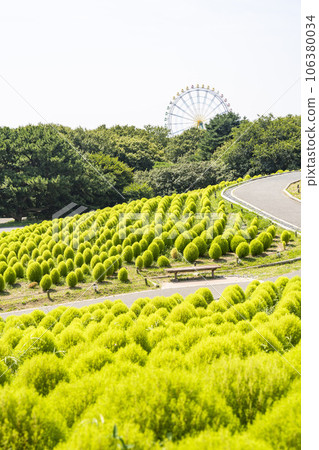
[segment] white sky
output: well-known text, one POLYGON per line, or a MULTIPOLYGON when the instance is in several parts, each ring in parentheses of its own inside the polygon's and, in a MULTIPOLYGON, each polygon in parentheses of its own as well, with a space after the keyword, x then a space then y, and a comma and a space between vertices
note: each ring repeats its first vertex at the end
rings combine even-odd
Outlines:
POLYGON ((95 128, 100 125, 128 124, 142 127, 147 124, 163 125, 166 108, 173 95, 187 85, 198 83, 213 86, 227 97, 233 110, 251 119, 270 111, 276 116, 300 113, 300 0, 62 0, 11 0, 2 3, 0 18, 1 62, 0 74, 31 104, 38 114, 0 78, 0 126, 16 126, 47 121, 75 127, 95 128), (296 82, 289 92, 284 92, 296 82))

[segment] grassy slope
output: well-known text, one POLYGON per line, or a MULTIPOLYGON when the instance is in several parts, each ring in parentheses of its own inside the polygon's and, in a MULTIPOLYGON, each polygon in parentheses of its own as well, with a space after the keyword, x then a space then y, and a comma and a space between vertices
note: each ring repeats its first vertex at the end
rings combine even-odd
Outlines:
MULTIPOLYGON (((98 293, 95 293, 92 287, 93 279, 90 275, 83 283, 79 283, 76 288, 70 289, 65 286, 54 286, 51 291, 49 300, 46 293, 43 293, 39 286, 31 289, 27 280, 19 280, 14 287, 0 294, 1 307, 2 311, 7 311, 29 307, 44 306, 48 304, 66 302, 100 297, 155 288, 153 284, 145 285, 144 276, 159 284, 165 280, 165 271, 155 265, 148 269, 143 269, 141 275, 137 275, 134 263, 124 263, 129 273, 129 283, 120 283, 115 275, 99 284, 98 293)), ((228 253, 216 262, 223 267, 215 274, 245 276, 261 278, 278 276, 300 268, 300 263, 289 264, 260 269, 253 268, 257 265, 281 261, 301 256, 301 239, 298 235, 283 249, 279 236, 283 230, 278 226, 276 236, 270 248, 260 256, 244 258, 242 266, 237 265, 236 258, 233 253, 228 253)), ((247 227, 256 214, 235 205, 231 208, 230 203, 225 201, 227 214, 242 212, 244 221, 242 227, 247 227)), ((211 201, 213 210, 217 210, 219 201, 222 200, 219 190, 216 197, 212 196, 211 201)), ((259 232, 271 224, 270 220, 259 217, 259 232)), ((168 250, 166 255, 170 260, 172 266, 183 266, 188 264, 184 261, 173 261, 168 250)), ((197 266, 214 262, 207 256, 199 259, 197 266)), ((188 275, 179 277, 182 279, 191 277, 188 275)))

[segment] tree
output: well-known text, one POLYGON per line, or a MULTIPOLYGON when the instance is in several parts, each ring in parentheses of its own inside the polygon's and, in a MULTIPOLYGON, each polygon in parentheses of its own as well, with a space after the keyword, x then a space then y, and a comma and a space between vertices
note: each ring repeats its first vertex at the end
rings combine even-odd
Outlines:
POLYGON ((69 203, 73 202, 90 207, 102 207, 114 204, 122 199, 120 193, 122 189, 132 181, 132 171, 124 164, 120 162, 115 158, 92 155, 77 149, 67 136, 67 130, 60 127, 40 124, 36 126, 28 126, 15 129, 5 128, 0 129, 0 214, 20 220, 25 215, 40 218, 50 218, 52 214, 69 203))
POLYGON ((162 161, 164 156, 163 149, 163 145, 166 145, 166 137, 162 127, 149 127, 146 129, 139 129, 133 126, 115 126, 108 129, 103 125, 94 130, 85 130, 81 128, 74 130, 68 130, 68 136, 77 148, 87 153, 99 153, 115 157, 133 169, 140 170, 148 170, 152 168, 157 161, 162 161))
POLYGON ((275 172, 280 169, 283 170, 292 170, 300 168, 300 150, 301 128, 300 116, 290 116, 275 118, 271 115, 265 117, 261 117, 253 122, 243 121, 239 127, 233 130, 233 137, 218 149, 213 156, 214 160, 223 161, 231 174, 233 178, 242 177, 247 174, 253 176, 259 174, 267 174, 275 172))
POLYGON ((152 169, 150 172, 136 172, 134 176, 134 181, 141 183, 145 183, 153 189, 155 195, 170 195, 175 192, 180 193, 190 190, 206 187, 207 185, 219 183, 224 177, 224 163, 218 164, 214 162, 193 162, 189 163, 183 163, 175 164, 169 167, 152 169))
POLYGON ((154 196, 154 193, 152 188, 145 183, 141 184, 137 183, 131 183, 131 184, 125 187, 123 191, 123 195, 129 200, 127 201, 135 200, 143 198, 150 198, 154 196))
POLYGON ((193 127, 185 131, 181 134, 177 136, 172 137, 169 141, 165 150, 165 156, 167 160, 174 163, 179 162, 186 162, 197 161, 200 159, 198 151, 202 139, 206 132, 197 128, 193 127))
POLYGON ((151 169, 154 165, 155 161, 159 161, 163 159, 163 152, 159 151, 154 143, 150 142, 146 138, 132 137, 119 137, 116 142, 116 148, 113 156, 116 156, 130 167, 136 170, 147 170, 151 169))
POLYGON ((126 186, 130 185, 133 179, 133 171, 124 163, 118 160, 118 158, 98 153, 88 155, 88 158, 92 163, 105 178, 105 185, 101 190, 100 184, 102 179, 96 175, 92 181, 96 186, 95 198, 94 199, 96 205, 103 205, 107 199, 107 205, 113 205, 124 200, 124 196, 121 195, 126 186))
POLYGON ((156 126, 146 125, 144 128, 147 133, 148 139, 156 145, 159 150, 163 150, 167 145, 169 141, 169 131, 166 127, 156 126))
POLYGON ((210 159, 215 150, 231 137, 233 128, 237 128, 240 124, 241 120, 239 115, 232 112, 228 112, 228 113, 216 115, 206 126, 206 132, 204 133, 199 145, 200 145, 200 152, 199 152, 201 160, 210 159))

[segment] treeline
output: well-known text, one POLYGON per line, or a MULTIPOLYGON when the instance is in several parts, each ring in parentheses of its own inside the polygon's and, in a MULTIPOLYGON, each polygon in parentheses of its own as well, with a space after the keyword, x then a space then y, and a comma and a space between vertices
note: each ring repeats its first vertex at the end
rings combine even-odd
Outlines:
POLYGON ((188 130, 179 136, 171 138, 166 148, 166 159, 175 162, 168 167, 155 168, 146 172, 135 172, 134 179, 152 188, 154 195, 165 195, 174 192, 183 192, 189 189, 197 189, 226 180, 233 180, 248 174, 251 176, 274 173, 280 170, 290 170, 299 169, 301 164, 300 158, 301 121, 300 116, 290 116, 275 118, 271 115, 260 118, 253 122, 246 120, 239 120, 232 124, 228 122, 230 115, 219 115, 214 118, 204 132, 194 129, 188 130))
POLYGON ((90 208, 100 208, 133 199, 182 192, 246 175, 265 174, 288 169, 300 169, 300 116, 289 116, 282 118, 262 117, 252 123, 236 114, 217 115, 204 130, 193 128, 176 137, 169 138, 167 128, 146 126, 142 130, 132 126, 116 126, 108 129, 103 125, 94 130, 88 130, 81 128, 73 129, 59 125, 30 125, 13 129, 6 127, 0 128, 0 216, 13 217, 19 221, 22 217, 49 218, 57 211, 72 201, 90 208))

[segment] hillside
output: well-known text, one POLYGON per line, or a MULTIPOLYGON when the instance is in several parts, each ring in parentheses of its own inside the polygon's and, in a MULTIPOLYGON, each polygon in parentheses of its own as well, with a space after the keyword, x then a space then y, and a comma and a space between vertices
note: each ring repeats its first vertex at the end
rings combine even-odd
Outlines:
POLYGON ((220 199, 221 190, 230 183, 222 183, 182 194, 138 200, 79 215, 63 217, 33 225, 7 233, 0 233, 0 290, 1 306, 3 310, 42 305, 49 301, 57 303, 74 299, 116 294, 153 287, 149 280, 159 283, 166 267, 183 265, 196 262, 199 269, 201 265, 216 262, 222 266, 218 273, 245 273, 245 268, 251 273, 256 265, 283 261, 300 255, 300 237, 276 227, 269 221, 220 199), (93 281, 98 283, 97 295, 92 288, 93 281))

